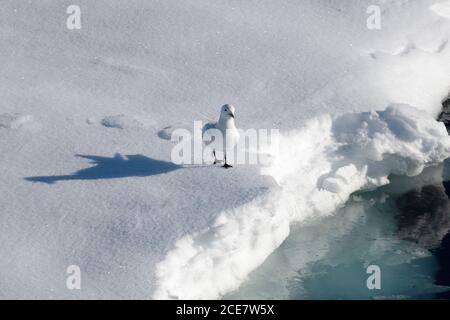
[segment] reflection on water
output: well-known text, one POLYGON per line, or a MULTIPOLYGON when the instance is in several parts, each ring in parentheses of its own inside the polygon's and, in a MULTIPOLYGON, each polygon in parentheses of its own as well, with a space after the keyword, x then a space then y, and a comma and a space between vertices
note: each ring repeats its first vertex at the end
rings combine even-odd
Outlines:
POLYGON ((450 297, 450 211, 449 188, 450 162, 445 165, 427 169, 419 177, 391 177, 391 184, 373 191, 355 194, 345 207, 339 210, 332 216, 311 221, 293 228, 289 237, 267 260, 260 268, 253 272, 239 290, 225 297, 230 299, 427 299, 450 297), (381 290, 369 290, 366 285, 367 275, 366 268, 370 265, 378 265, 381 269, 381 290))
MULTIPOLYGON (((439 285, 448 286, 450 287, 450 233, 447 233, 440 245, 435 251, 434 249, 434 254, 439 263, 440 267, 436 275, 435 283, 439 285)), ((445 123, 445 124, 450 135, 450 97, 443 102, 443 111, 440 115, 439 120, 445 123)), ((443 186, 446 194, 450 196, 450 163, 448 163, 444 166, 444 170, 443 174, 444 178, 443 186)), ((445 293, 437 295, 437 298, 441 298, 450 299, 450 291, 446 291, 445 293)), ((447 162, 450 162, 448 159, 447 162)))
POLYGON ((450 219, 449 215, 450 209, 450 202, 443 184, 436 185, 427 185, 408 192, 397 199, 396 204, 399 211, 398 218, 398 236, 403 239, 415 242, 421 247, 427 249, 433 249, 438 248, 450 228, 450 219))

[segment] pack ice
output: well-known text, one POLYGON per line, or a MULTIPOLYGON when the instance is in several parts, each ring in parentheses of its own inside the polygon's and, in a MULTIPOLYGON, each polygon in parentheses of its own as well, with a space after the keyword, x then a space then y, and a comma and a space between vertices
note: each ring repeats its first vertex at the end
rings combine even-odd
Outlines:
POLYGON ((389 183, 390 174, 416 175, 425 167, 435 165, 449 156, 449 138, 442 124, 434 121, 450 91, 450 36, 449 1, 426 0, 216 1, 79 0, 82 30, 66 29, 66 8, 59 0, 27 1, 2 0, 0 15, 0 170, 0 298, 82 299, 219 298, 234 290, 284 241, 293 225, 334 214, 354 191, 374 188, 389 183), (236 124, 239 128, 280 129, 279 149, 272 151, 272 162, 266 167, 241 165, 227 171, 211 166, 178 166, 171 163, 172 133, 178 128, 192 128, 194 120, 216 119, 217 109, 226 102, 236 106, 236 124), (381 30, 367 29, 367 7, 377 4, 381 10, 381 30), (81 290, 67 290, 66 283, 68 266, 80 266, 81 290))

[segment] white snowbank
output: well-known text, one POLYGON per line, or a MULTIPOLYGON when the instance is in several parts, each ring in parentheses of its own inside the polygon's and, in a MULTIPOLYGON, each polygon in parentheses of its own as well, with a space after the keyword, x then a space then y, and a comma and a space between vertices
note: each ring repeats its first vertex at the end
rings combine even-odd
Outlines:
POLYGON ((230 291, 237 289, 248 274, 262 263, 288 236, 291 223, 315 217, 331 214, 348 200, 350 194, 358 190, 378 187, 389 183, 388 175, 393 174, 418 175, 426 167, 438 164, 450 156, 450 139, 443 124, 437 122, 427 113, 406 105, 392 105, 383 111, 348 114, 337 117, 327 115, 311 120, 301 129, 283 134, 279 144, 279 150, 272 163, 264 172, 277 179, 280 188, 243 206, 223 212, 212 227, 201 232, 183 237, 157 266, 158 287, 154 294, 156 299, 215 299, 230 291))

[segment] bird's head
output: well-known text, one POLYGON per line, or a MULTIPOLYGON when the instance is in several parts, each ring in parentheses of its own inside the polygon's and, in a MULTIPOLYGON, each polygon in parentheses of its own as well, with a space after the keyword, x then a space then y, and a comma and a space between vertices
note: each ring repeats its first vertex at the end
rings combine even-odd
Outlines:
POLYGON ((224 119, 233 118, 234 118, 235 112, 235 107, 231 105, 227 104, 226 104, 222 106, 221 111, 221 117, 224 117, 224 119))

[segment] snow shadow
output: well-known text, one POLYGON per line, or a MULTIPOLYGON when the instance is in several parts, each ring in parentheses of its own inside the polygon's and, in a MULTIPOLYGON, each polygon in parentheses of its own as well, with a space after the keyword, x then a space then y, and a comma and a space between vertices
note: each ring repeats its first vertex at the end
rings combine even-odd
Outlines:
POLYGON ((170 172, 182 168, 174 163, 154 159, 141 155, 130 155, 124 156, 117 154, 113 157, 106 157, 90 155, 76 155, 76 156, 90 160, 95 165, 89 168, 83 169, 69 175, 49 176, 44 176, 26 177, 25 180, 33 182, 38 182, 51 184, 59 181, 76 180, 88 180, 107 179, 133 177, 145 177, 170 172))

